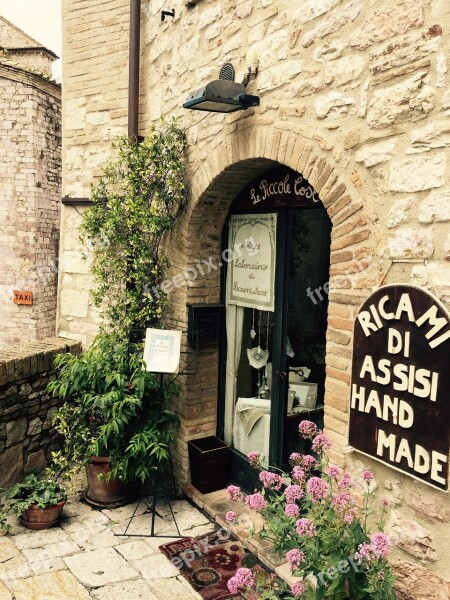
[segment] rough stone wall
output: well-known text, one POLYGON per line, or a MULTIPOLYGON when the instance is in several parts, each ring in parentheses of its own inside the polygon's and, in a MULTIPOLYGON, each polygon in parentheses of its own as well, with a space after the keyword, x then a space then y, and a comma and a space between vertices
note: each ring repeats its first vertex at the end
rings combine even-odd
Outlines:
POLYGON ((0 236, 0 268, 2 275, 0 282, 0 314, 3 322, 0 331, 0 347, 10 343, 40 339, 54 335, 56 318, 56 295, 61 186, 61 112, 60 87, 34 74, 0 62, 0 108, 2 115, 2 127, 0 131, 0 213, 2 225, 0 236), (13 290, 33 291, 33 306, 17 305, 13 304, 13 290))
MULTIPOLYGON (((400 598, 446 598, 450 578, 448 496, 348 450, 348 404, 354 315, 361 301, 380 283, 411 282, 426 288, 450 306, 449 158, 450 92, 448 75, 450 6, 446 0, 325 0, 316 2, 277 0, 202 0, 189 9, 184 0, 174 1, 175 17, 161 22, 158 10, 143 0, 142 35, 141 133, 162 114, 179 116, 188 134, 191 199, 170 249, 173 275, 206 258, 220 256, 221 231, 229 204, 242 185, 270 164, 281 163, 301 172, 317 190, 333 223, 331 255, 325 425, 334 442, 333 460, 357 473, 364 466, 374 468, 378 495, 392 500, 390 528, 399 535, 395 558, 400 566, 400 598), (220 66, 230 60, 242 78, 247 49, 257 50, 260 60, 257 80, 249 82, 248 92, 261 95, 261 107, 231 115, 185 111, 181 107, 189 92, 218 77, 220 66)), ((65 88, 70 109, 65 120, 65 194, 86 197, 113 132, 125 130, 127 68, 116 71, 114 81, 109 76, 109 65, 124 65, 127 45, 128 1, 115 2, 107 20, 105 4, 66 0, 65 88), (96 43, 99 34, 109 38, 90 57, 83 46, 96 43), (104 85, 104 94, 98 99, 98 81, 104 85), (105 31, 99 32, 97 23, 105 23, 105 31), (101 121, 90 129, 89 119, 101 121), (108 27, 116 36, 105 35, 108 27), (95 25, 88 23, 95 13, 95 25)), ((213 349, 200 357, 198 374, 184 378, 184 391, 177 408, 183 418, 175 451, 180 478, 188 478, 186 440, 215 432, 218 370, 217 355, 213 349)), ((89 303, 87 264, 80 264, 75 228, 80 219, 69 206, 63 212, 62 252, 74 259, 62 276, 59 327, 67 335, 88 342, 99 320, 89 303)), ((220 273, 218 269, 171 294, 169 322, 175 327, 186 328, 186 302, 215 302, 219 299, 220 273)))
MULTIPOLYGON (((126 133, 127 127, 129 8, 129 2, 121 0, 110 2, 80 2, 75 5, 67 1, 63 3, 63 52, 65 64, 63 72, 63 113, 65 141, 63 151, 63 194, 72 197, 88 197, 91 183, 101 174, 101 166, 110 153, 111 141, 116 135, 126 133)), ((83 209, 63 205, 61 222, 60 289, 58 301, 58 330, 61 335, 88 343, 96 332, 99 323, 98 312, 91 304, 89 293, 92 284, 89 274, 89 262, 82 259, 77 230, 83 209)))
POLYGON ((51 457, 51 451, 58 449, 57 433, 51 428, 51 421, 59 402, 58 398, 52 398, 47 391, 47 385, 54 375, 53 362, 57 354, 65 352, 80 353, 79 343, 59 338, 49 338, 39 342, 25 344, 21 346, 12 346, 0 354, 0 487, 6 487, 17 481, 25 474, 34 469, 42 469, 51 457))

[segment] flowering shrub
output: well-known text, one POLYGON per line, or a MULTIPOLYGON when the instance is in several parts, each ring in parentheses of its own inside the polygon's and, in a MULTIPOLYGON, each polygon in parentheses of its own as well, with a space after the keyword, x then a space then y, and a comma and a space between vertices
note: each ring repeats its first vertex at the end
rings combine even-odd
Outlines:
MULTIPOLYGON (((276 591, 268 578, 264 585, 258 587, 258 581, 248 573, 237 573, 228 586, 232 593, 239 591, 247 598, 263 598, 268 600, 277 598, 315 600, 326 598, 337 600, 351 599, 394 600, 393 584, 394 578, 387 559, 391 546, 390 538, 382 531, 388 503, 383 500, 380 510, 378 532, 370 534, 367 524, 368 518, 373 512, 371 501, 373 497, 370 486, 374 474, 369 470, 363 471, 360 482, 355 481, 350 474, 335 466, 329 466, 325 452, 331 447, 331 441, 314 423, 304 420, 299 425, 300 436, 310 440, 316 456, 295 454, 290 455, 291 473, 261 471, 259 478, 263 489, 245 497, 245 505, 263 515, 265 523, 259 538, 271 541, 272 549, 287 560, 293 575, 298 579, 287 593, 283 586, 276 591), (355 488, 359 488, 359 502, 355 495, 355 488)), ((228 498, 238 501, 244 499, 241 490, 235 486, 229 486, 228 498)), ((256 468, 262 465, 262 458, 257 452, 250 452, 249 463, 256 468)))

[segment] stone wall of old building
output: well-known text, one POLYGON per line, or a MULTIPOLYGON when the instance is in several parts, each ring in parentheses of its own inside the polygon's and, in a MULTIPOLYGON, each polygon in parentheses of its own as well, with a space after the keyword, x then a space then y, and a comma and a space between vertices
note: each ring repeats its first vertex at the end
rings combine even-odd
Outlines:
POLYGON ((56 288, 57 282, 61 185, 61 109, 60 86, 36 74, 14 65, 0 57, 0 109, 2 116, 2 126, 0 130, 0 216, 2 224, 0 234, 0 315, 2 322, 0 333, 0 348, 10 343, 40 339, 54 335, 56 318, 56 288), (14 305, 14 290, 33 292, 33 305, 14 305))
MULTIPOLYGON (((325 425, 335 444, 331 459, 357 473, 369 465, 375 470, 377 495, 391 499, 390 529, 398 534, 395 559, 400 564, 399 598, 444 599, 450 574, 448 496, 351 451, 347 446, 353 322, 359 304, 381 283, 412 282, 435 294, 450 307, 450 169, 449 165, 450 95, 448 64, 450 57, 450 5, 444 0, 325 0, 292 2, 285 0, 201 0, 191 7, 183 0, 174 0, 175 17, 161 21, 159 9, 142 0, 141 132, 162 115, 177 115, 188 136, 190 201, 170 247, 171 275, 183 271, 199 260, 220 256, 221 232, 230 202, 244 184, 271 165, 281 162, 303 174, 318 192, 332 222, 325 425), (259 54, 259 72, 247 91, 261 96, 261 107, 229 115, 182 110, 182 104, 190 92, 217 78, 221 65, 231 61, 241 80, 248 49, 259 54)), ((115 133, 126 133, 126 104, 129 1, 95 4, 85 0, 64 2, 66 68, 64 74, 64 195, 87 197, 115 133)), ((98 315, 90 305, 88 263, 81 262, 76 230, 80 217, 72 207, 63 207, 61 255, 66 265, 60 279, 59 331, 87 344, 98 327, 98 315)), ((214 349, 200 355, 198 375, 187 376, 177 407, 182 419, 175 453, 181 480, 189 478, 186 440, 216 432, 218 360, 214 349)), ((220 297, 220 274, 218 268, 170 295, 169 324, 185 329, 187 302, 217 302, 220 297)))
POLYGON ((56 431, 52 427, 52 418, 61 400, 51 397, 47 390, 47 385, 54 375, 53 361, 57 354, 65 352, 80 353, 80 343, 59 338, 48 338, 42 341, 14 346, 0 352, 0 487, 6 487, 17 481, 25 474, 34 469, 42 469, 51 457, 51 451, 59 449, 60 445, 56 431))
POLYGON ((26 50, 7 50, 4 56, 10 62, 23 69, 30 71, 48 78, 52 78, 52 66, 55 60, 55 56, 44 49, 39 49, 31 51, 24 49, 26 50))

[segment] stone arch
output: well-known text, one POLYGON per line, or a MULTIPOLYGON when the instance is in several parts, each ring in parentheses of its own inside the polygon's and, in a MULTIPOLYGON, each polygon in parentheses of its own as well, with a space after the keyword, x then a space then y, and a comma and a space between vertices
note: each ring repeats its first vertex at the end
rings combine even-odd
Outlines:
MULTIPOLYGON (((270 167, 279 164, 287 166, 303 175, 319 195, 332 223, 330 285, 340 278, 342 284, 329 294, 329 310, 327 340, 326 405, 325 426, 328 434, 333 438, 335 450, 331 457, 337 464, 343 464, 343 460, 348 422, 348 402, 351 367, 351 344, 354 314, 366 291, 372 286, 363 273, 370 263, 371 241, 373 234, 357 191, 347 174, 341 172, 330 155, 321 150, 317 143, 298 133, 274 128, 263 128, 238 134, 231 140, 217 146, 191 177, 191 197, 178 231, 177 243, 171 253, 171 269, 174 274, 190 268, 197 272, 197 278, 171 296, 171 317, 175 326, 186 328, 187 314, 186 305, 204 302, 219 302, 221 281, 218 263, 220 254, 222 229, 231 203, 243 186, 270 167), (198 268, 202 260, 216 261, 209 271, 201 275, 198 268), (356 286, 347 275, 356 273, 358 280, 356 286)), ((183 419, 183 434, 178 441, 177 455, 182 463, 185 452, 182 447, 188 439, 216 433, 218 350, 210 350, 208 356, 200 361, 197 375, 184 379, 185 392, 179 402, 178 411, 183 419)), ((182 479, 189 479, 185 463, 186 472, 182 479)))

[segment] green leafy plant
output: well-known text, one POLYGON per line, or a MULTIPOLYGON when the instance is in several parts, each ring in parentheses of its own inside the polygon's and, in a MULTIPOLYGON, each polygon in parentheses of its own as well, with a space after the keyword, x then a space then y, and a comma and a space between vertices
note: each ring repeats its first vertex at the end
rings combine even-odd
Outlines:
POLYGON ((59 355, 55 361, 59 377, 48 385, 49 390, 66 401, 56 414, 53 423, 56 429, 64 438, 64 446, 62 450, 53 454, 53 461, 68 478, 87 462, 91 455, 110 457, 112 469, 109 478, 131 481, 139 479, 143 482, 150 481, 157 469, 161 470, 166 466, 169 455, 169 444, 173 442, 177 416, 167 408, 168 400, 178 394, 178 388, 174 383, 164 382, 162 398, 158 377, 143 369, 142 344, 131 344, 115 333, 102 333, 97 336, 90 348, 79 357, 69 353, 59 355))
POLYGON ((164 469, 168 465, 169 445, 174 439, 174 429, 177 418, 167 407, 169 402, 178 392, 177 386, 167 380, 163 382, 162 396, 157 378, 143 369, 143 338, 147 327, 163 328, 162 317, 167 298, 159 287, 168 262, 163 250, 185 203, 185 165, 183 158, 186 141, 175 120, 161 121, 152 127, 142 142, 121 135, 113 144, 113 156, 105 165, 99 182, 91 188, 92 205, 84 211, 79 236, 89 252, 95 284, 92 294, 95 305, 101 308, 102 322, 99 333, 90 348, 79 358, 66 353, 55 360, 58 376, 47 388, 66 402, 55 416, 54 425, 64 438, 64 448, 52 456, 55 463, 68 478, 94 455, 110 457, 111 468, 107 478, 145 482, 151 480, 156 471, 164 469))
POLYGON ((125 136, 120 137, 113 143, 114 156, 105 164, 102 177, 91 190, 92 205, 84 212, 80 230, 81 240, 90 250, 92 261, 91 271, 95 280, 95 288, 92 292, 94 303, 102 308, 103 327, 129 337, 132 331, 159 325, 166 301, 166 295, 160 290, 156 295, 152 290, 161 283, 167 259, 163 251, 163 244, 168 234, 172 231, 185 203, 185 166, 183 155, 186 143, 184 133, 179 129, 175 120, 168 121, 162 120, 157 126, 153 126, 143 141, 139 143, 125 136))
MULTIPOLYGON (((278 592, 269 586, 260 584, 248 573, 237 573, 228 589, 234 593, 240 589, 248 599, 257 591, 264 598, 302 598, 306 600, 318 600, 327 598, 335 600, 391 600, 395 598, 393 590, 394 577, 387 558, 391 545, 390 538, 383 532, 387 503, 383 501, 379 509, 378 531, 370 534, 368 523, 374 516, 372 487, 373 473, 368 470, 363 471, 360 483, 353 479, 350 474, 328 463, 326 452, 331 446, 331 440, 312 422, 305 420, 300 423, 299 430, 303 438, 311 440, 314 456, 293 453, 290 458, 292 469, 289 474, 278 470, 261 470, 259 476, 263 489, 245 497, 246 506, 264 516, 264 524, 258 536, 271 543, 271 548, 289 563, 294 576, 299 578, 286 596, 286 589, 278 592)), ((243 500, 242 491, 236 486, 229 486, 228 497, 234 500, 243 500)), ((249 463, 260 469, 263 459, 257 452, 249 452, 249 463)), ((226 517, 229 522, 234 522, 237 514, 230 510, 226 517)))
POLYGON ((36 471, 30 473, 21 481, 6 489, 1 490, 4 495, 4 502, 0 509, 0 528, 6 531, 10 531, 10 526, 7 521, 7 516, 12 513, 20 517, 32 504, 41 510, 57 504, 62 501, 67 499, 67 495, 65 487, 59 482, 52 468, 48 468, 41 477, 36 471))

